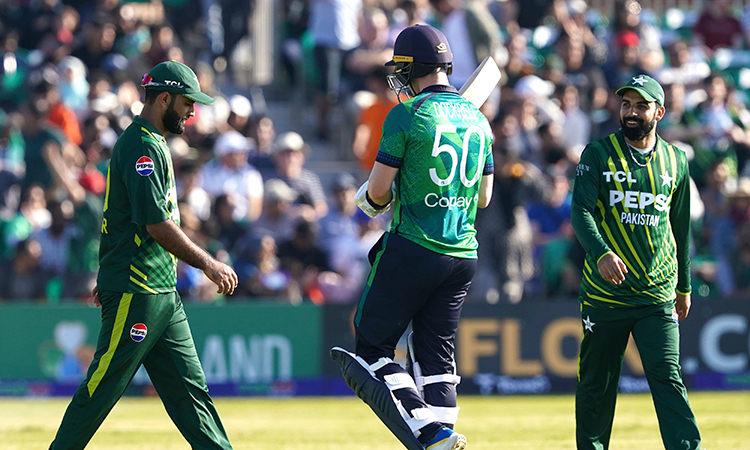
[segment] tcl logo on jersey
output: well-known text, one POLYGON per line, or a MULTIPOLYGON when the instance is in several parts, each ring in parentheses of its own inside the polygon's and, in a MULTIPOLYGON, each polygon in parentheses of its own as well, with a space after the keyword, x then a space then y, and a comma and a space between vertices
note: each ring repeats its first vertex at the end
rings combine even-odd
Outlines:
POLYGON ((148 331, 146 325, 142 323, 136 323, 131 327, 130 331, 130 335, 131 339, 135 342, 140 342, 144 340, 146 336, 148 331))
POLYGON ((154 163, 152 159, 146 156, 142 156, 136 161, 135 168, 138 174, 142 176, 148 176, 153 173, 154 169, 154 163))

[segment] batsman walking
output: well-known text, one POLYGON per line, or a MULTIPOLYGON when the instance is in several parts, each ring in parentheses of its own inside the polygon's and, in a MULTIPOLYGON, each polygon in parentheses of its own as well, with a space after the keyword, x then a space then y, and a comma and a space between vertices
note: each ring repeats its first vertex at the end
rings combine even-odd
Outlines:
POLYGON ((461 97, 448 80, 452 67, 452 56, 448 42, 440 31, 430 26, 418 25, 403 29, 395 42, 393 59, 387 65, 395 66, 395 72, 388 78, 390 87, 398 94, 408 89, 411 98, 393 107, 385 120, 380 148, 368 180, 358 191, 355 201, 372 218, 393 207, 393 218, 390 228, 370 252, 372 268, 355 316, 356 347, 355 355, 337 347, 330 354, 340 364, 347 383, 365 401, 396 436, 409 450, 454 450, 466 448, 466 438, 452 429, 458 418, 456 387, 459 381, 454 360, 454 344, 463 302, 476 270, 477 244, 474 222, 477 209, 486 207, 490 203, 493 176, 492 135, 487 119, 473 104, 461 97), (396 345, 410 323, 413 331, 408 340, 409 370, 393 361, 396 345))
POLYGON ((620 131, 586 146, 578 165, 573 192, 571 221, 576 234, 586 253, 579 300, 583 329, 576 395, 576 437, 578 450, 608 450, 614 417, 616 398, 625 349, 631 334, 638 348, 655 407, 664 446, 668 450, 701 450, 701 437, 681 376, 679 361, 679 322, 687 317, 690 309, 690 181, 686 156, 683 151, 661 139, 656 132, 656 124, 665 114, 663 89, 657 81, 645 75, 638 75, 615 92, 622 97, 620 109, 620 131))
POLYGON ((101 226, 100 264, 96 290, 97 301, 102 307, 102 323, 94 358, 84 380, 75 393, 50 448, 54 450, 75 450, 84 448, 121 396, 141 365, 145 368, 170 417, 193 449, 232 449, 223 426, 210 396, 181 300, 176 290, 176 258, 204 271, 217 286, 220 294, 231 294, 237 286, 237 277, 232 268, 216 260, 190 240, 181 230, 174 173, 169 149, 164 137, 168 133, 183 134, 186 120, 194 115, 194 102, 209 104, 215 100, 201 92, 196 76, 188 66, 174 61, 159 63, 143 79, 146 96, 143 111, 121 135, 114 147, 107 178, 103 218, 101 226))

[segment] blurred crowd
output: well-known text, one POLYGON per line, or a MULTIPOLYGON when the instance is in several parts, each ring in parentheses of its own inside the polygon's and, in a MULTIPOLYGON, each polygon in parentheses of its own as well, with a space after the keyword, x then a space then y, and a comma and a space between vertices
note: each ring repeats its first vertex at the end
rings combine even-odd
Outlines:
POLYGON ((479 269, 468 301, 516 303, 528 299, 572 299, 577 295, 584 254, 569 225, 572 172, 585 145, 619 129, 619 99, 613 91, 640 72, 656 78, 665 87, 667 112, 656 132, 689 154, 692 182, 694 296, 747 297, 750 293, 750 68, 750 9, 730 0, 707 0, 694 9, 648 10, 636 0, 612 0, 609 14, 590 8, 584 0, 261 0, 163 0, 159 2, 127 2, 120 0, 11 0, 0 3, 0 301, 88 301, 96 277, 101 216, 109 156, 116 139, 143 107, 140 79, 154 64, 174 58, 194 68, 204 92, 219 100, 211 106, 198 105, 183 135, 168 137, 176 173, 182 227, 193 240, 236 269, 241 282, 234 296, 218 299, 212 284, 198 269, 179 263, 177 288, 186 301, 227 301, 257 298, 290 302, 355 303, 363 289, 369 268, 367 252, 388 225, 388 218, 370 219, 357 209, 352 198, 374 163, 384 116, 400 100, 387 88, 385 62, 391 59, 394 40, 403 27, 426 22, 441 29, 451 44, 455 64, 450 83, 460 88, 485 56, 493 56, 503 70, 502 82, 482 108, 494 130, 495 191, 489 208, 478 211, 479 269), (274 39, 269 46, 278 62, 271 90, 293 117, 307 110, 314 116, 312 129, 293 129, 294 121, 271 116, 256 86, 241 85, 247 48, 253 45, 256 9, 270 3, 277 9, 274 39), (353 170, 332 174, 315 173, 307 164, 314 149, 338 147, 330 157, 352 164, 353 170))

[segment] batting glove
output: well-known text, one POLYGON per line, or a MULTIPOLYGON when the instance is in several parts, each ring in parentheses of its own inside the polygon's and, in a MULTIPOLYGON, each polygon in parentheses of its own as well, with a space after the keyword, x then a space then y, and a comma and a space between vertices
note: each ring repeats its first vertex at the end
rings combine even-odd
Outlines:
POLYGON ((367 193, 368 185, 368 181, 365 182, 358 190, 355 196, 355 202, 362 211, 370 217, 374 218, 388 211, 393 203, 393 197, 387 205, 378 205, 372 201, 367 193))

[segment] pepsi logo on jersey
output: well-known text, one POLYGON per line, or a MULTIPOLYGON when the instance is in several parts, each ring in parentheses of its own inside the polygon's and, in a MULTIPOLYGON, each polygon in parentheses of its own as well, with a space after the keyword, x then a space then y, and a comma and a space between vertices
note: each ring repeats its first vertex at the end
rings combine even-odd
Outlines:
POLYGON ((136 161, 135 168, 138 174, 142 176, 148 176, 153 173, 155 165, 152 159, 147 156, 142 156, 136 161))

